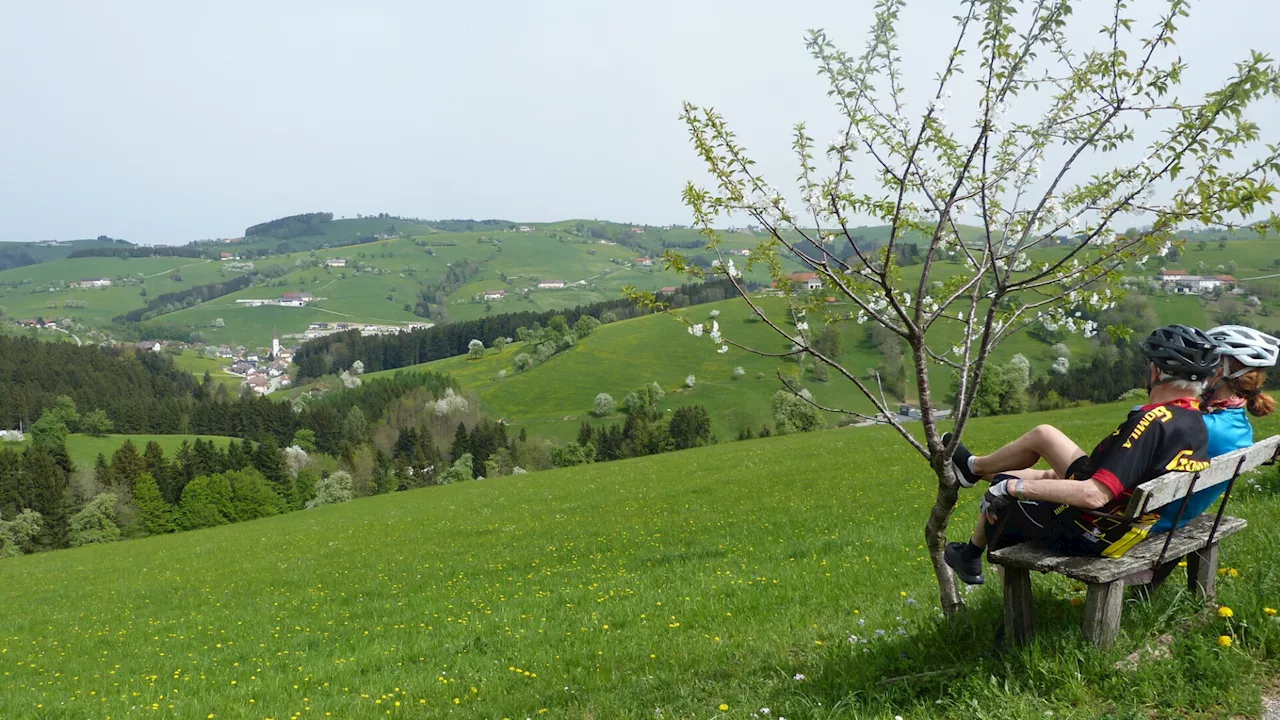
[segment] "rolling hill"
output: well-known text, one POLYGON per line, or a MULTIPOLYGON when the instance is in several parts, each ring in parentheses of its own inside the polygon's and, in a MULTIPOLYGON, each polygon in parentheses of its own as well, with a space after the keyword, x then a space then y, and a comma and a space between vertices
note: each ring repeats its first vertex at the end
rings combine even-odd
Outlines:
MULTIPOLYGON (((772 422, 771 398, 781 387, 777 374, 796 372, 795 362, 763 357, 733 348, 719 355, 709 340, 691 337, 680 322, 663 315, 651 315, 603 325, 572 348, 527 371, 514 373, 511 362, 526 349, 519 342, 499 352, 489 348, 484 358, 455 357, 410 367, 448 374, 479 398, 486 413, 527 429, 534 435, 565 441, 575 438, 581 421, 602 422, 588 415, 596 395, 604 391, 620 402, 628 392, 646 383, 657 382, 668 392, 661 406, 667 412, 686 404, 706 405, 713 420, 713 433, 722 440, 730 440, 746 427, 755 431, 772 422), (693 388, 684 387, 689 374, 696 378, 693 388), (743 367, 743 376, 735 377, 735 367, 743 367)), ((677 311, 692 322, 718 321, 726 337, 768 352, 785 352, 790 345, 757 319, 739 298, 677 311)), ((833 374, 828 382, 817 382, 806 372, 805 383, 821 404, 868 414, 875 409, 853 384, 833 374)), ((841 325, 845 354, 840 360, 861 378, 883 362, 880 353, 867 341, 867 327, 850 322, 841 325)), ((1053 361, 1046 345, 1022 333, 1000 347, 994 358, 1001 362, 1020 352, 1027 356, 1036 371, 1043 372, 1053 361)), ((939 393, 949 389, 950 369, 938 365, 930 375, 939 393)), ((1093 343, 1077 335, 1066 342, 1078 356, 1088 356, 1093 343)), ((775 318, 784 316, 781 299, 764 299, 761 303, 775 318)), ((937 328, 944 345, 951 340, 946 327, 937 328)), ((604 422, 621 422, 621 414, 604 422)), ((387 370, 369 377, 397 373, 387 370)), ((836 423, 840 418, 831 413, 829 420, 836 423)))
MULTIPOLYGON (((1234 620, 1223 621, 1171 587, 1126 610, 1120 641, 1106 652, 1083 645, 1078 630, 1081 590, 1058 578, 1037 578, 1035 599, 1042 632, 1030 648, 999 647, 1000 590, 994 582, 967 595, 969 610, 957 620, 942 621, 920 531, 933 491, 925 465, 885 428, 839 430, 725 445, 634 460, 417 490, 219 528, 0 561, 0 717, 29 718, 156 716, 229 720, 291 717, 680 718, 861 718, 1234 716, 1258 713, 1261 678, 1273 676, 1280 627, 1263 612, 1280 598, 1276 550, 1280 511, 1271 490, 1243 489, 1232 510, 1250 519, 1250 528, 1224 545, 1220 601, 1234 609, 1234 620), (1168 634, 1167 659, 1145 659, 1144 645, 1168 634), (1237 629, 1235 647, 1217 648, 1218 635, 1237 629)), ((1125 407, 1107 406, 1052 414, 976 421, 967 437, 974 447, 989 447, 1049 419, 1077 437, 1103 436, 1125 407)), ((962 536, 978 495, 964 493, 953 533, 962 536)))

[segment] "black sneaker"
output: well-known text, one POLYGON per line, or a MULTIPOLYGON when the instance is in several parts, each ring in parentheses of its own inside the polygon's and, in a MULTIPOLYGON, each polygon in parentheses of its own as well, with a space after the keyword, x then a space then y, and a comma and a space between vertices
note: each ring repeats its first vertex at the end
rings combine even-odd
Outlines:
MULTIPOLYGON (((962 442, 957 444, 952 460, 954 470, 959 483, 964 488, 972 488, 982 480, 981 476, 974 473, 969 466, 969 460, 973 455, 962 442)), ((947 432, 942 439, 944 445, 950 442, 952 434, 947 432)))
POLYGON ((985 579, 983 575, 981 553, 971 558, 969 548, 969 542, 953 542, 947 544, 944 550, 944 559, 946 563, 957 575, 963 582, 969 585, 980 585, 984 583, 985 579))

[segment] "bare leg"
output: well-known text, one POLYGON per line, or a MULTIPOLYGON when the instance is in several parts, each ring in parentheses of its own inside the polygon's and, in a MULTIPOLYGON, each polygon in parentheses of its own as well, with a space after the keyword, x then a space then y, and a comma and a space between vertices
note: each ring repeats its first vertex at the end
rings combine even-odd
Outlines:
POLYGON ((973 457, 973 470, 980 475, 989 476, 997 473, 1026 470, 1034 465, 1042 458, 1050 464, 1056 477, 1065 478, 1067 470, 1074 461, 1086 454, 1068 437, 1052 425, 1040 425, 989 455, 973 457))
POLYGON ((980 514, 975 527, 971 535, 970 543, 978 547, 986 547, 988 540, 986 533, 986 518, 980 514))

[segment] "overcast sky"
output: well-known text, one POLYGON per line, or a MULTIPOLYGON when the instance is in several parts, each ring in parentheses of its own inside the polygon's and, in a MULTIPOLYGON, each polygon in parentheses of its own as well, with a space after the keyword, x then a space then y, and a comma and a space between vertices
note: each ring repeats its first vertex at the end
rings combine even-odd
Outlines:
MULTIPOLYGON (((791 123, 808 119, 823 143, 835 127, 833 110, 803 44, 805 29, 821 27, 849 50, 861 48, 872 2, 721 0, 439 2, 427 0, 233 0, 216 3, 43 0, 0 3, 0 135, 0 240, 67 239, 105 234, 151 244, 240 235, 247 225, 284 215, 325 209, 341 216, 382 212, 429 218, 496 218, 539 222, 576 217, 652 223, 689 222, 679 191, 701 171, 677 116, 683 99, 714 106, 726 114, 778 186, 795 175, 789 149, 791 123)), ((1196 81, 1222 77, 1248 48, 1273 48, 1278 12, 1265 2, 1198 3, 1178 46, 1196 81)), ((928 80, 938 71, 937 52, 949 38, 956 1, 913 2, 904 20, 902 49, 911 64, 909 79, 928 80)), ((1275 108, 1260 120, 1273 137, 1280 124, 1275 108)), ((1081 34, 1089 42, 1101 18, 1081 34)))

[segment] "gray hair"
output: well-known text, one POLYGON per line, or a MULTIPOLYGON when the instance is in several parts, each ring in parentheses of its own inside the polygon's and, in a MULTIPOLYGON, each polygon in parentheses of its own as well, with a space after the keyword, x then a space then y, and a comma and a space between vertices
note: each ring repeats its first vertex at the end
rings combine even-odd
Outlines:
POLYGON ((1207 386, 1208 378, 1195 381, 1174 376, 1160 370, 1157 377, 1160 382, 1185 391, 1198 397, 1203 394, 1207 386))

